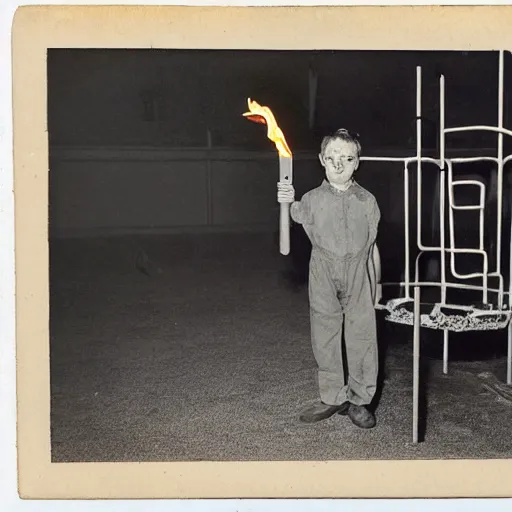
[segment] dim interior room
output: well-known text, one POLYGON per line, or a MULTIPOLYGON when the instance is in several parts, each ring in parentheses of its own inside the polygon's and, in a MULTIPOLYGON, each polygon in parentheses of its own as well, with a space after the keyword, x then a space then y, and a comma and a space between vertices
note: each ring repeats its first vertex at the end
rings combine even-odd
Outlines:
MULTIPOLYGON (((413 156, 416 152, 416 66, 422 66, 422 144, 425 156, 439 156, 439 75, 446 76, 446 126, 497 125, 498 52, 157 50, 125 49, 49 49, 48 56, 49 207, 51 396, 51 440, 53 462, 215 460, 300 460, 444 458, 496 458, 512 456, 511 404, 483 386, 482 374, 503 377, 507 332, 454 334, 450 343, 450 373, 442 373, 442 332, 425 330, 422 334, 425 394, 423 398, 424 442, 414 447, 410 442, 412 371, 412 329, 387 322, 383 312, 377 311, 380 364, 379 390, 375 402, 377 428, 365 432, 339 416, 313 426, 298 423, 298 411, 317 398, 316 368, 310 341, 307 279, 310 244, 300 225, 292 225, 290 255, 279 254, 278 155, 264 128, 244 119, 248 97, 271 108, 293 152, 293 181, 298 199, 325 178, 317 156, 323 136, 341 127, 360 133, 364 156, 413 156)), ((384 282, 403 280, 404 210, 403 164, 362 161, 355 179, 376 196, 382 215, 378 238, 384 282)), ((476 156, 496 153, 497 133, 473 132, 447 136, 446 156, 476 156)), ((439 238, 437 173, 425 163, 422 234, 433 243, 439 238)), ((496 203, 495 168, 488 162, 456 167, 455 173, 484 182, 489 205, 496 203)), ((461 214, 456 221, 458 236, 467 241, 475 237, 476 217, 461 214)), ((437 278, 439 265, 428 257, 419 270, 424 279, 437 278)), ((505 84, 511 84, 512 57, 505 55, 505 84)), ((505 93, 504 125, 511 129, 510 102, 505 93)), ((510 223, 510 201, 504 201, 504 224, 510 223)), ((510 190, 510 173, 504 172, 504 190, 510 190)), ((491 230, 485 243, 495 248, 495 236, 491 230)), ((511 153, 511 142, 505 138, 505 154, 511 153)), ((469 190, 460 202, 475 200, 469 190)))

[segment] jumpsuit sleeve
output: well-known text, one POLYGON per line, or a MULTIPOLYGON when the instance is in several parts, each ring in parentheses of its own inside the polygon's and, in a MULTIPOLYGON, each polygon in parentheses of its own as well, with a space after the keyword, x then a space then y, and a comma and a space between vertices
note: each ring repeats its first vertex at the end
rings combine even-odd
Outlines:
POLYGON ((311 199, 309 194, 305 194, 300 201, 296 201, 291 204, 290 209, 290 215, 293 221, 299 224, 312 224, 313 220, 312 216, 311 199))
POLYGON ((368 214, 369 228, 369 236, 371 243, 375 242, 381 217, 381 213, 377 202, 375 198, 372 198, 368 214))

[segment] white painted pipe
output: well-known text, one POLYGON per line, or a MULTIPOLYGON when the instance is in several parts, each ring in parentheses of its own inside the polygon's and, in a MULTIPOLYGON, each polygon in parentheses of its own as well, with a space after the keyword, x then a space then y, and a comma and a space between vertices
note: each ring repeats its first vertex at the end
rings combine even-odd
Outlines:
POLYGON ((498 129, 500 130, 498 134, 498 154, 497 199, 497 211, 496 254, 496 271, 501 272, 501 241, 503 206, 502 204, 503 198, 503 131, 502 133, 504 117, 503 113, 504 91, 504 52, 499 50, 498 91, 498 129))
MULTIPOLYGON (((380 157, 364 156, 360 157, 360 161, 389 162, 398 162, 411 163, 417 161, 417 156, 405 157, 380 157)), ((497 162, 499 160, 495 157, 487 156, 479 156, 477 157, 458 157, 449 159, 445 157, 445 161, 449 160, 453 163, 467 163, 485 161, 497 162)), ((441 168, 441 162, 439 159, 423 156, 421 158, 422 162, 433 163, 437 165, 441 168)), ((505 164, 512 159, 512 154, 503 159, 505 164)))
POLYGON ((479 227, 479 249, 484 251, 484 232, 485 228, 484 223, 484 216, 485 200, 486 190, 485 186, 480 188, 480 196, 479 227))
POLYGON ((507 361, 507 383, 508 385, 512 385, 512 322, 510 321, 509 320, 508 331, 508 338, 507 361))
POLYGON ((406 283, 405 292, 406 297, 409 298, 410 296, 410 288, 408 284, 410 280, 410 275, 409 232, 409 171, 407 161, 404 164, 404 212, 405 246, 405 274, 404 278, 406 283))
MULTIPOLYGON (((504 51, 500 49, 499 54, 498 87, 498 123, 497 125, 500 130, 504 127, 503 121, 504 123, 504 51)), ((502 134, 500 134, 499 141, 499 153, 501 153, 503 149, 503 143, 502 134)))
MULTIPOLYGON (((448 172, 449 205, 450 203, 449 214, 450 248, 448 250, 450 253, 450 270, 455 277, 461 279, 467 279, 481 277, 483 281, 483 287, 482 291, 483 299, 483 303, 486 304, 487 300, 488 258, 486 252, 482 250, 468 249, 455 249, 454 220, 454 210, 462 208, 455 206, 453 194, 453 167, 451 162, 447 160, 448 172), (483 258, 483 269, 482 273, 475 273, 462 275, 457 272, 455 266, 455 253, 472 254, 481 254, 483 258)), ((484 186, 480 182, 476 182, 480 186, 484 186)))
POLYGON ((422 137, 421 108, 421 96, 422 92, 421 88, 422 82, 422 70, 421 66, 417 66, 416 71, 417 71, 416 78, 416 138, 417 182, 417 244, 420 250, 422 246, 421 239, 421 219, 422 207, 421 186, 422 182, 421 169, 422 137))
POLYGON ((405 162, 410 160, 412 158, 408 157, 372 157, 367 156, 363 157, 360 157, 360 161, 372 161, 391 162, 405 162))
POLYGON ((420 296, 420 289, 417 285, 414 289, 414 313, 413 336, 413 443, 418 443, 419 410, 419 380, 420 346, 420 329, 421 325, 420 296))
POLYGON ((503 307, 504 303, 504 296, 507 292, 504 291, 504 279, 502 275, 495 272, 491 272, 490 274, 489 272, 489 277, 497 277, 499 282, 498 299, 498 303, 501 308, 503 307))
POLYGON ((449 346, 449 334, 448 330, 444 330, 443 333, 443 372, 445 375, 448 374, 448 368, 449 346))
POLYGON ((503 306, 504 294, 505 294, 509 293, 504 291, 504 277, 500 274, 496 272, 489 272, 487 277, 495 277, 497 278, 499 283, 498 285, 498 289, 490 288, 488 288, 488 291, 499 294, 498 295, 498 304, 500 308, 503 306))
POLYGON ((495 157, 487 157, 484 156, 480 157, 468 157, 452 158, 449 160, 453 163, 467 163, 485 161, 489 161, 496 162, 499 160, 495 157))
MULTIPOLYGON (((372 157, 366 156, 360 158, 360 161, 389 162, 410 163, 418 161, 416 156, 410 157, 372 157)), ((478 157, 463 157, 451 158, 449 159, 445 157, 445 162, 449 161, 452 163, 468 163, 484 161, 488 161, 497 162, 499 158, 487 156, 482 156, 478 157)), ((423 156, 421 158, 422 162, 433 163, 437 165, 441 168, 441 162, 439 159, 423 156)), ((506 163, 512 159, 512 155, 508 155, 502 162, 506 163)))
POLYGON ((416 93, 416 115, 417 117, 421 117, 422 112, 421 111, 421 105, 422 105, 421 101, 422 89, 421 91, 422 74, 422 70, 421 66, 417 66, 416 71, 416 75, 417 79, 416 84, 417 88, 416 93))
POLYGON ((445 129, 445 133, 451 133, 471 131, 490 131, 494 132, 501 133, 512 136, 512 131, 507 129, 493 126, 483 125, 473 125, 471 126, 457 127, 445 129))
MULTIPOLYGON (((501 275, 501 250, 497 250, 497 272, 489 273, 487 255, 483 249, 484 229, 483 209, 485 201, 485 187, 482 183, 471 180, 462 180, 452 183, 452 164, 485 161, 498 162, 498 245, 500 245, 503 185, 503 165, 512 159, 512 154, 503 159, 503 134, 512 135, 512 131, 503 128, 503 101, 504 57, 501 50, 499 68, 498 126, 477 125, 449 128, 445 128, 445 77, 441 74, 440 81, 440 160, 422 156, 422 122, 421 118, 422 108, 422 71, 421 66, 417 66, 416 114, 417 142, 416 157, 364 157, 360 160, 373 161, 404 162, 404 170, 405 248, 405 278, 406 296, 409 297, 411 283, 409 265, 409 221, 408 162, 417 162, 418 177, 417 188, 417 240, 419 249, 423 251, 441 251, 443 263, 445 251, 450 253, 451 271, 458 279, 470 279, 476 277, 483 277, 483 286, 456 285, 453 287, 483 290, 484 302, 487 302, 487 291, 497 291, 502 299, 504 295, 512 296, 512 278, 510 280, 508 293, 504 291, 503 277, 501 275), (421 241, 422 172, 423 161, 435 163, 442 169, 447 161, 449 174, 448 184, 449 194, 450 248, 446 249, 444 238, 444 188, 440 207, 441 235, 442 240, 439 248, 424 246, 421 241), (445 134, 450 133, 472 131, 476 130, 494 131, 498 133, 498 157, 469 157, 446 159, 445 152, 445 134), (453 210, 480 210, 479 221, 479 249, 455 249, 453 210), (483 256, 483 272, 463 275, 456 272, 454 257, 456 253, 479 254, 483 256), (475 185, 480 187, 480 205, 455 206, 452 185, 475 185), (487 283, 487 276, 496 276, 500 279, 499 290, 489 289, 487 283)), ((442 302, 446 301, 446 270, 442 264, 441 273, 442 302)), ((511 242, 510 260, 510 274, 512 277, 512 244, 511 242)), ((512 242, 512 221, 511 223, 511 240, 512 242)))
POLYGON ((445 79, 444 75, 440 75, 440 127, 439 131, 440 139, 440 165, 441 169, 444 169, 445 163, 445 79))
MULTIPOLYGON (((499 93, 498 116, 498 126, 503 128, 504 81, 504 52, 500 50, 499 59, 499 93)), ((511 216, 510 223, 509 260, 509 280, 508 309, 512 310, 512 220, 512 212, 509 212, 511 216)), ((508 334, 507 376, 507 383, 512 385, 512 327, 509 323, 508 334)), ((501 134, 498 139, 498 159, 500 160, 498 167, 501 171, 501 178, 503 178, 503 171, 505 164, 512 160, 512 154, 503 159, 503 139, 501 134)), ((501 220, 502 214, 500 210, 498 229, 498 239, 501 242, 501 220)), ((498 181, 498 198, 501 199, 502 193, 502 179, 498 181)), ((501 250, 498 250, 498 255, 500 255, 501 250)), ((499 249, 501 249, 501 243, 500 244, 499 249)), ((500 177, 500 172, 497 176, 500 177)), ((500 206, 503 207, 500 201, 500 206)))
POLYGON ((508 305, 507 303, 508 308, 512 310, 512 276, 512 210, 510 213, 511 217, 510 222, 510 231, 509 252, 509 296, 508 305))
POLYGON ((452 182, 451 192, 452 194, 452 210, 479 210, 483 211, 485 207, 485 198, 486 188, 484 184, 479 181, 475 180, 457 180, 452 182), (478 205, 455 205, 455 201, 453 195, 453 188, 461 185, 470 185, 475 186, 479 188, 480 199, 478 205))
MULTIPOLYGON (((416 286, 429 287, 442 287, 441 283, 437 281, 424 281, 414 280, 407 283, 405 281, 395 282, 383 282, 381 286, 400 286, 400 287, 408 285, 412 287, 416 286)), ((460 283, 454 283, 447 281, 445 285, 448 288, 481 291, 483 290, 483 287, 478 285, 471 285, 460 283)), ((488 292, 498 293, 501 291, 498 289, 492 288, 488 288, 488 292)), ((508 296, 510 292, 504 290, 503 294, 508 296)), ((462 307, 458 305, 457 307, 462 307)))
POLYGON ((441 285, 442 283, 441 292, 441 302, 444 303, 446 302, 446 266, 445 255, 446 251, 445 242, 445 186, 446 176, 444 168, 444 164, 440 175, 440 215, 439 213, 440 221, 440 244, 441 250, 440 254, 441 262, 441 285))

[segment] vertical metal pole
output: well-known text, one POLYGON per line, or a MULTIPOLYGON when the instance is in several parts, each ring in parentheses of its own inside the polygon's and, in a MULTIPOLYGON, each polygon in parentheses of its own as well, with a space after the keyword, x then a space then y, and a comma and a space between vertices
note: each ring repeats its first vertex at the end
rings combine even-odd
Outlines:
POLYGON ((447 330, 443 330, 443 373, 446 374, 448 373, 448 367, 449 347, 449 331, 447 330))
MULTIPOLYGON (((484 216, 485 204, 486 190, 484 185, 480 192, 480 199, 479 206, 480 204, 479 217, 479 246, 480 250, 484 251, 484 231, 485 227, 484 222, 484 216)), ((483 263, 483 303, 486 304, 488 303, 488 284, 489 262, 484 260, 483 263)))
POLYGON ((484 231, 485 227, 484 220, 484 216, 485 204, 487 192, 485 185, 480 190, 479 206, 481 207, 479 211, 479 246, 480 250, 484 250, 484 231))
MULTIPOLYGON (((504 95, 503 91, 504 83, 504 52, 500 50, 499 69, 499 120, 503 127, 503 105, 504 95)), ((509 320, 508 330, 507 365, 507 384, 512 386, 512 324, 509 320)), ((509 262, 509 294, 507 304, 509 310, 512 310, 512 223, 512 211, 510 211, 511 218, 510 239, 509 262)), ((498 147, 499 169, 503 171, 503 136, 500 132, 498 140, 498 147)), ((498 186, 498 198, 502 198, 502 181, 498 186)), ((498 238, 501 243, 501 222, 499 225, 498 238)), ((500 242, 498 253, 500 253, 501 245, 500 242)), ((501 210, 500 212, 499 220, 501 220, 501 210)), ((498 176, 502 176, 502 171, 498 176)))
POLYGON ((420 306, 420 286, 414 286, 414 318, 413 341, 413 443, 418 443, 419 406, 419 373, 420 351, 420 329, 421 325, 420 306))
POLYGON ((417 162, 417 241, 418 247, 422 247, 421 238, 421 214, 422 210, 421 195, 421 167, 422 143, 421 100, 421 91, 422 69, 419 65, 417 68, 417 83, 416 112, 417 145, 417 156, 416 154, 417 162))
POLYGON ((508 330, 508 340, 507 363, 507 383, 508 385, 512 385, 512 322, 509 321, 508 330))
POLYGON ((440 77, 440 139, 440 166, 442 170, 444 170, 445 164, 445 78, 443 74, 440 77))
POLYGON ((409 173, 408 164, 407 160, 404 164, 404 218, 405 240, 405 297, 410 299, 410 267, 409 244, 409 173))
MULTIPOLYGON (((441 275, 441 303, 446 303, 446 271, 445 248, 445 182, 446 178, 445 171, 445 78, 443 74, 440 77, 440 127, 440 188, 439 194, 440 198, 440 209, 439 213, 440 229, 440 243, 441 251, 440 255, 441 275)), ((444 364, 446 374, 447 370, 447 333, 445 330, 444 345, 444 350, 446 354, 446 358, 444 364)))
POLYGON ((445 162, 445 79, 444 75, 441 75, 440 80, 440 189, 439 193, 440 199, 440 210, 439 214, 440 226, 440 242, 441 252, 440 256, 441 272, 441 301, 444 305, 446 301, 446 271, 445 248, 445 189, 446 185, 445 162))
MULTIPOLYGON (((441 255, 441 303, 446 304, 446 289, 445 246, 445 78, 442 74, 440 77, 440 163, 441 172, 440 179, 440 221, 441 255)), ((448 374, 448 362, 449 332, 443 329, 443 373, 448 374)))
MULTIPOLYGON (((507 362, 507 384, 512 386, 512 320, 509 320, 508 331, 508 339, 507 362)), ((512 309, 512 211, 510 212, 511 218, 510 224, 509 261, 509 292, 507 302, 507 308, 510 312, 512 309)))
MULTIPOLYGON (((498 135, 498 175, 497 206, 497 231, 496 235, 497 265, 496 272, 501 273, 501 247, 502 215, 503 163, 503 133, 499 132, 498 135)), ((504 51, 500 49, 499 54, 498 91, 498 128, 503 128, 504 114, 503 116, 504 88, 504 51)))
POLYGON ((441 276, 441 303, 446 304, 446 269, 445 246, 446 242, 445 237, 445 204, 446 200, 445 196, 446 184, 446 173, 443 168, 440 172, 440 189, 439 193, 440 199, 440 209, 439 213, 440 229, 440 244, 441 250, 440 254, 441 276))
MULTIPOLYGON (((501 241, 502 193, 503 169, 503 134, 499 132, 498 139, 498 202, 499 206, 497 242, 497 254, 499 259, 501 250, 501 241)), ((499 51, 499 71, 498 116, 498 127, 503 128, 504 80, 504 50, 499 51)), ((507 336, 508 340, 507 355, 507 384, 512 386, 512 322, 509 320, 507 336)), ((507 303, 508 310, 512 310, 512 216, 512 211, 509 207, 511 217, 510 222, 509 261, 509 293, 507 303)))
MULTIPOLYGON (((506 303, 508 309, 512 311, 512 208, 510 208, 510 198, 509 201, 510 228, 509 251, 509 282, 508 297, 506 303)), ((512 385, 512 371, 511 367, 512 365, 511 361, 512 353, 512 326, 509 321, 508 336, 508 353, 507 376, 507 383, 512 385)), ((500 52, 500 92, 503 88, 504 57, 503 52, 500 52)), ((502 191, 500 187, 500 183, 498 183, 498 201, 502 196, 502 191)), ((500 224, 498 235, 498 240, 501 240, 501 226, 500 224)), ((503 95, 500 95, 502 102, 502 109, 503 107, 503 95)), ((501 142, 499 138, 497 142, 501 142)), ((504 165, 502 161, 500 165, 504 165)))
POLYGON ((451 250, 449 251, 450 267, 453 274, 455 270, 455 253, 453 250, 455 247, 454 224, 454 212, 453 208, 455 201, 454 202, 453 179, 453 164, 450 160, 446 160, 446 163, 448 171, 448 187, 449 219, 449 245, 451 250))
MULTIPOLYGON (((497 257, 500 258, 501 246, 501 239, 502 193, 503 165, 503 134, 499 132, 498 139, 498 216, 497 241, 497 257)), ((499 51, 499 71, 498 126, 503 128, 503 112, 504 90, 504 51, 499 51)), ((512 322, 509 320, 507 332, 507 385, 512 385, 512 322)), ((512 211, 509 207, 509 214, 511 215, 510 224, 509 257, 509 292, 507 302, 507 309, 512 310, 512 211)))

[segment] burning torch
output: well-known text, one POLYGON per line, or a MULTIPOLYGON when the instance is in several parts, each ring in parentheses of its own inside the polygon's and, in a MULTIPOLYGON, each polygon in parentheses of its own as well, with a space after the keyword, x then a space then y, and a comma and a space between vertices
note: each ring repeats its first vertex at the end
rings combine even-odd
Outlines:
MULTIPOLYGON (((249 98, 248 103, 249 112, 242 114, 253 122, 267 125, 267 136, 271 141, 275 143, 279 156, 279 172, 280 182, 292 184, 293 163, 292 154, 286 142, 283 132, 279 127, 271 110, 265 106, 260 106, 257 102, 253 101, 249 98)), ((288 255, 290 251, 290 216, 289 211, 290 207, 290 203, 280 203, 280 253, 284 255, 288 255)))

